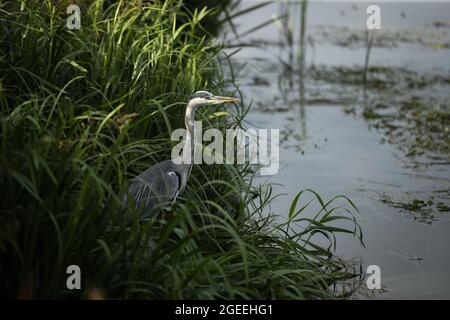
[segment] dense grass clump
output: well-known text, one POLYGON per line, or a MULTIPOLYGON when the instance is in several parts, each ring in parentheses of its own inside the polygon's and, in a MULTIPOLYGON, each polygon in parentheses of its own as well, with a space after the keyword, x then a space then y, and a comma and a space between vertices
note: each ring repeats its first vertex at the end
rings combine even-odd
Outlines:
MULTIPOLYGON (((347 232, 360 236, 351 211, 341 211, 314 194, 318 205, 317 217, 309 220, 304 213, 309 207, 301 202, 303 193, 294 201, 287 224, 277 225, 267 207, 272 197, 269 187, 253 187, 250 167, 239 165, 207 165, 194 167, 187 189, 169 212, 142 222, 133 208, 121 209, 120 196, 130 179, 153 164, 170 157, 172 130, 183 126, 184 104, 190 94, 200 88, 223 94, 224 82, 218 57, 220 50, 210 46, 201 21, 211 13, 208 9, 187 10, 180 1, 148 1, 87 2, 82 11, 81 30, 67 29, 65 8, 52 1, 0 1, 0 188, 2 195, 0 206, 0 294, 8 297, 21 298, 77 297, 140 298, 332 298, 346 295, 336 284, 356 277, 350 265, 333 255, 334 232, 347 232), (66 267, 78 264, 82 271, 82 290, 69 291, 66 287, 66 267), (325 236, 331 246, 320 246, 312 240, 318 235, 325 236), (329 225, 336 222, 351 222, 350 228, 329 225)), ((230 121, 213 115, 214 110, 203 110, 198 116, 210 125, 224 129, 238 125, 241 119, 230 121)))

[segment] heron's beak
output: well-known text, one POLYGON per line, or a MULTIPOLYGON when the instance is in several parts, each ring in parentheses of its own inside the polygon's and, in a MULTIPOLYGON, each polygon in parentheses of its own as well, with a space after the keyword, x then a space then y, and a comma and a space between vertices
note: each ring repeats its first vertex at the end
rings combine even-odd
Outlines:
POLYGON ((240 100, 240 99, 232 97, 216 96, 215 95, 214 100, 217 102, 215 103, 220 103, 235 102, 239 102, 240 100))

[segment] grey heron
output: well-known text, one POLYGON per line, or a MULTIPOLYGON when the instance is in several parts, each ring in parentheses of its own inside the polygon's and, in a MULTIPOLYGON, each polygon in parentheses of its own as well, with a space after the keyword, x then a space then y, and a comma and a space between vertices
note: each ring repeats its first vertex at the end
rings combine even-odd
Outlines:
POLYGON ((134 201, 137 207, 143 210, 144 216, 147 216, 155 209, 162 206, 172 204, 185 187, 191 171, 194 157, 195 147, 195 112, 199 106, 223 104, 229 102, 238 102, 239 99, 231 97, 216 96, 206 91, 196 91, 190 98, 186 106, 185 117, 186 135, 184 139, 184 143, 181 160, 174 162, 173 159, 163 161, 152 166, 137 176, 129 186, 126 194, 123 199, 123 206, 127 205, 129 200, 128 195, 134 201))

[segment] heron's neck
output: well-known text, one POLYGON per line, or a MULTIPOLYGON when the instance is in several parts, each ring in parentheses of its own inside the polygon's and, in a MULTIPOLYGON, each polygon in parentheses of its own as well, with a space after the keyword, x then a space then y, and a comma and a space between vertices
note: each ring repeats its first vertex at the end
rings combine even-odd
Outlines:
POLYGON ((196 108, 190 103, 187 104, 185 116, 186 135, 185 142, 183 150, 183 163, 190 164, 192 165, 194 159, 196 139, 195 134, 195 114, 196 108))

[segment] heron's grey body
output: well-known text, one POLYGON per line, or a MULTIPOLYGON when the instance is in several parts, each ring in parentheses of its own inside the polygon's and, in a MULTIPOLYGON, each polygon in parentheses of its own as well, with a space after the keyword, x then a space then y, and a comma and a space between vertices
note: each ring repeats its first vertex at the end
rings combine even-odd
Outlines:
POLYGON ((192 159, 194 159, 195 143, 195 112, 198 107, 202 105, 206 105, 219 104, 227 102, 236 102, 238 99, 227 97, 214 96, 210 93, 205 91, 198 91, 192 95, 187 105, 185 115, 185 124, 187 129, 184 144, 182 158, 176 163, 171 160, 167 160, 156 164, 138 175, 129 186, 127 194, 123 199, 123 205, 126 206, 129 200, 128 195, 133 199, 137 207, 144 209, 143 213, 145 217, 157 208, 172 204, 185 187, 192 167, 192 159))
MULTIPOLYGON (((148 214, 155 209, 159 207, 164 207, 170 205, 184 188, 186 184, 191 165, 187 164, 176 164, 171 160, 166 160, 151 167, 143 172, 134 179, 128 189, 128 194, 135 202, 136 207, 143 209, 146 214, 148 214)), ((127 196, 123 201, 128 201, 127 196)))

